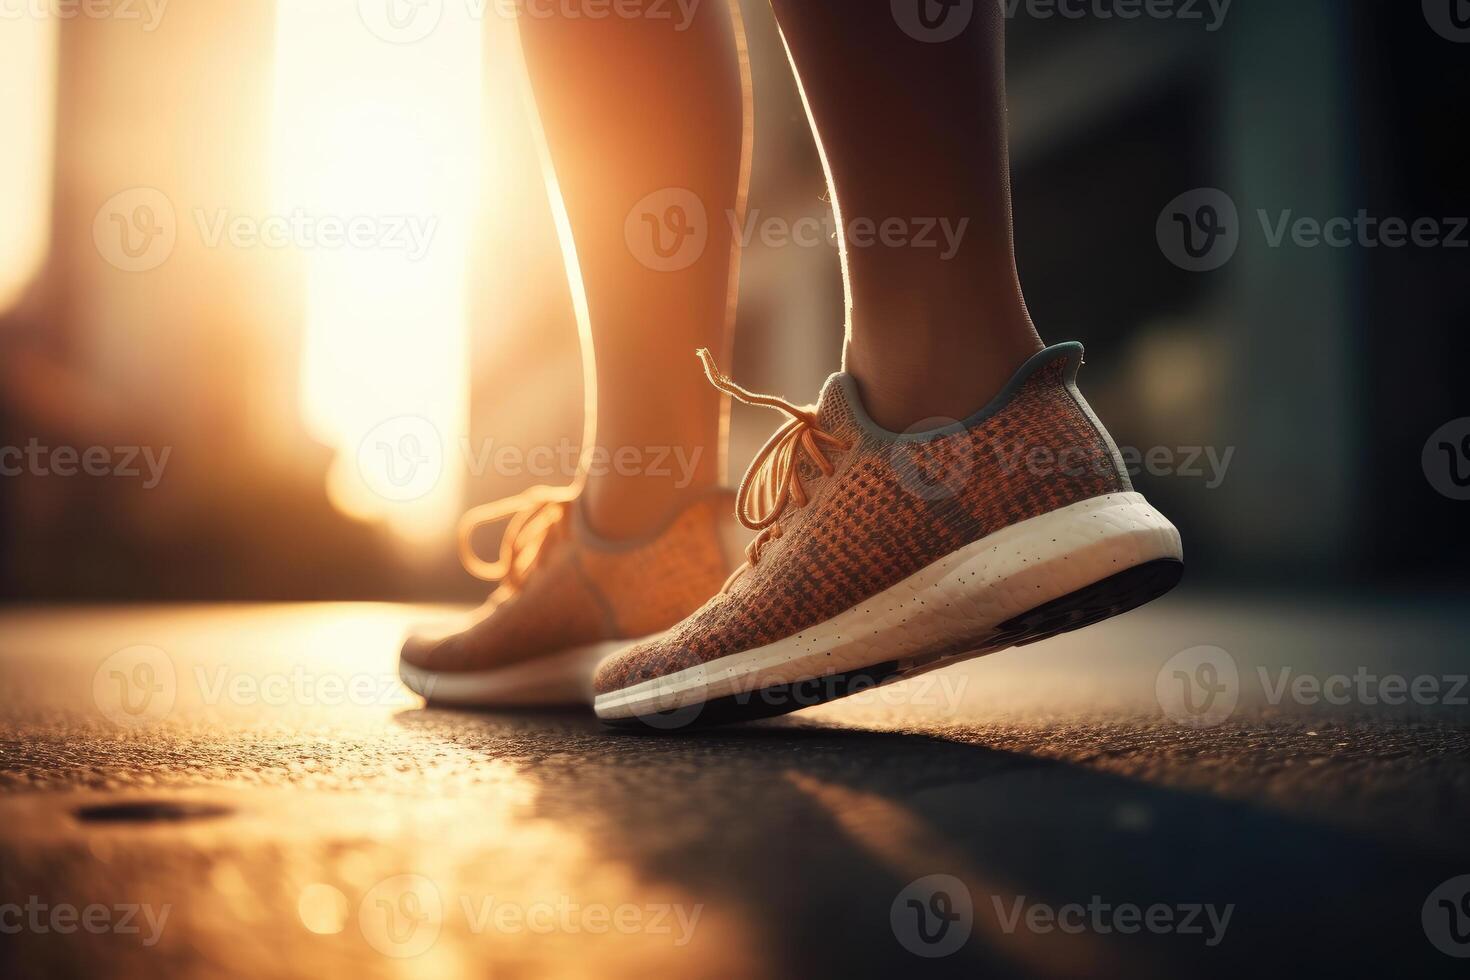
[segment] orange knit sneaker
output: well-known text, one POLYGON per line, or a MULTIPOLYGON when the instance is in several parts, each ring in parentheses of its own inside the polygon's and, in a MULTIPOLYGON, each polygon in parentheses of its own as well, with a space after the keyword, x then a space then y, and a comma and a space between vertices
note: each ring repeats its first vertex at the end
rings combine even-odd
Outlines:
POLYGON ((868 418, 850 375, 829 378, 815 409, 744 391, 717 373, 706 351, 700 353, 715 385, 744 402, 780 409, 788 418, 751 465, 736 500, 743 525, 758 532, 748 551, 748 562, 716 597, 669 632, 612 656, 597 671, 595 709, 601 720, 673 728, 774 715, 921 673, 980 654, 1040 640, 1129 610, 1172 589, 1183 571, 1178 530, 1131 487, 1124 461, 1074 384, 1083 353, 1079 344, 1061 344, 1034 355, 992 401, 969 419, 926 432, 890 433, 868 418))
POLYGON ((662 530, 638 542, 602 541, 587 525, 577 501, 564 489, 538 488, 516 497, 472 510, 461 525, 461 558, 472 575, 500 583, 483 606, 446 628, 412 635, 401 648, 400 677, 409 688, 434 703, 491 706, 519 706, 590 703, 592 676, 598 661, 628 643, 664 630, 692 611, 719 589, 734 564, 739 537, 731 512, 731 492, 714 490, 674 513, 662 530), (509 519, 499 562, 489 563, 475 555, 468 539, 477 527, 509 519))

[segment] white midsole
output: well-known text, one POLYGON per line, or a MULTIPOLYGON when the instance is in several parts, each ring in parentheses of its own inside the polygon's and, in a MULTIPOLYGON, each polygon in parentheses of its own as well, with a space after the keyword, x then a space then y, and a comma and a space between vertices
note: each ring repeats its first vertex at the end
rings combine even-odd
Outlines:
POLYGON ((696 705, 717 698, 859 670, 886 662, 914 660, 963 640, 980 640, 1008 620, 1130 568, 1160 559, 1183 560, 1179 531, 1136 491, 1092 498, 1016 524, 956 550, 872 598, 794 636, 597 696, 594 703, 598 717, 608 720, 642 717, 696 705))
POLYGON ((400 660, 399 675, 408 688, 434 704, 491 707, 537 707, 591 703, 593 698, 592 682, 597 665, 605 658, 638 640, 616 640, 577 647, 495 669, 473 672, 431 671, 400 660))

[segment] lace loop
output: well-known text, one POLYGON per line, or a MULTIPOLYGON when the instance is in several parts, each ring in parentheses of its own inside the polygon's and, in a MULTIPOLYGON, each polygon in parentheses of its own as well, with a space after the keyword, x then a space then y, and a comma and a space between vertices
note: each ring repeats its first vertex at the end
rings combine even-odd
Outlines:
POLYGON ((831 476, 836 468, 827 451, 846 452, 852 445, 823 430, 814 409, 796 406, 778 397, 753 393, 736 384, 720 372, 709 350, 700 348, 697 354, 711 383, 719 390, 748 405, 773 408, 790 416, 756 455, 740 484, 736 499, 737 517, 746 528, 760 532, 747 548, 748 564, 755 564, 765 543, 781 536, 777 523, 789 505, 804 507, 809 498, 799 471, 802 454, 815 465, 823 477, 831 476))
MULTIPOLYGON (((810 500, 799 470, 803 454, 825 478, 836 472, 828 451, 847 452, 852 445, 823 430, 814 409, 800 407, 775 396, 752 393, 720 373, 709 349, 697 351, 709 380, 717 389, 746 404, 777 409, 789 417, 757 454, 743 478, 736 496, 737 517, 746 528, 759 532, 746 549, 748 566, 756 563, 765 544, 782 536, 778 521, 789 506, 804 507, 810 500)), ((555 530, 563 524, 569 506, 581 491, 580 481, 565 487, 537 486, 511 497, 474 507, 465 513, 458 524, 458 552, 464 568, 472 576, 514 591, 521 588, 555 530), (497 561, 485 561, 475 550, 472 537, 479 529, 508 520, 497 561)), ((739 570, 726 584, 727 589, 739 574, 739 570)))
POLYGON ((563 522, 568 506, 578 492, 578 487, 537 486, 511 497, 474 507, 464 514, 458 525, 458 546, 461 563, 469 574, 484 581, 499 583, 500 587, 515 590, 522 586, 553 531, 563 522), (499 558, 493 562, 486 561, 475 551, 472 538, 477 530, 506 520, 510 521, 502 539, 499 558))

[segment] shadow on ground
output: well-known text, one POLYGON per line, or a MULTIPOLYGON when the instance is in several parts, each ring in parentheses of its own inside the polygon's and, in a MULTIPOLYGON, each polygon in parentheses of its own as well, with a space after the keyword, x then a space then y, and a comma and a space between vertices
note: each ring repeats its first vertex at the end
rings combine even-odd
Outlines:
POLYGON ((1415 975, 1446 974, 1455 962, 1432 947, 1420 916, 1426 898, 1454 869, 1412 840, 1386 842, 1249 803, 1161 787, 1077 765, 935 736, 770 723, 675 736, 611 732, 582 715, 521 713, 482 714, 425 709, 398 714, 401 726, 524 768, 539 786, 535 815, 572 826, 609 858, 626 861, 650 878, 672 882, 705 902, 741 906, 759 929, 764 956, 795 974, 891 975, 915 967, 915 955, 946 951, 968 927, 969 939, 953 954, 930 959, 925 967, 958 975, 1219 975, 1402 971, 1415 975), (959 881, 907 890, 911 881, 942 874, 959 881))

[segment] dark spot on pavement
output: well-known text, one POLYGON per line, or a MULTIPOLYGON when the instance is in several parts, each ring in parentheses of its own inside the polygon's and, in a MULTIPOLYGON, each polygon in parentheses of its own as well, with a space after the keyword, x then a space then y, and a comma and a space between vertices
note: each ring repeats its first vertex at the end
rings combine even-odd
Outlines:
POLYGON ((226 807, 210 804, 169 801, 136 801, 78 807, 75 814, 79 820, 89 823, 125 823, 172 822, 219 817, 227 814, 231 811, 226 807))

